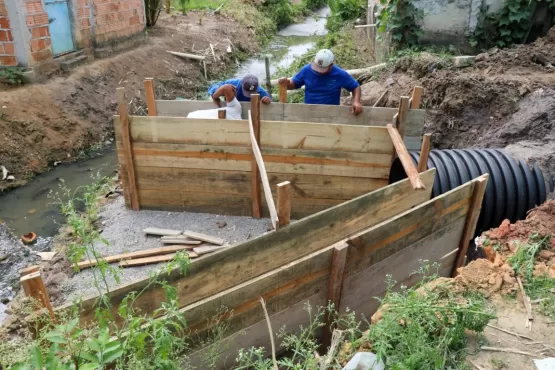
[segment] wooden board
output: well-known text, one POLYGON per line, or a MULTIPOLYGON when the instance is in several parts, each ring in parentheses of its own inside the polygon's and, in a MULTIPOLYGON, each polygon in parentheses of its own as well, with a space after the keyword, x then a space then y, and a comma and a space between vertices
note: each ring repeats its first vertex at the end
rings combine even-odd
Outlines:
MULTIPOLYGON (((289 121, 302 122, 333 123, 355 125, 361 125, 384 126, 392 121, 391 120, 397 112, 397 108, 385 108, 363 107, 363 111, 359 116, 355 116, 350 113, 350 107, 344 106, 311 105, 301 104, 285 104, 274 102, 271 105, 261 105, 261 119, 269 121, 289 121)), ((214 104, 209 101, 172 101, 156 100, 157 111, 159 116, 180 117, 184 117, 192 111, 203 109, 214 109, 214 104)), ((410 109, 407 118, 407 129, 405 133, 411 136, 421 136, 424 124, 425 116, 425 110, 410 109)), ((242 108, 242 115, 245 120, 250 108, 250 103, 241 102, 242 108)))
POLYGON ((183 234, 183 235, 192 239, 194 239, 207 242, 213 244, 222 246, 225 242, 225 240, 224 239, 208 235, 200 233, 187 230, 183 234))
MULTIPOLYGON (((169 284, 176 286, 180 305, 184 306, 218 293, 313 252, 317 251, 358 232, 381 222, 429 199, 431 190, 413 192, 407 179, 403 180, 293 223, 287 227, 228 248, 190 263, 190 276, 183 277, 175 269, 168 278, 169 284)), ((153 288, 137 299, 137 307, 148 313, 156 309, 164 298, 163 289, 153 288)), ((115 308, 129 292, 142 289, 148 283, 148 279, 124 286, 108 293, 115 308)), ((84 312, 81 318, 85 323, 92 319, 94 315, 92 308, 95 298, 82 301, 81 307, 84 312)), ((427 189, 432 188, 435 169, 431 169, 421 175, 427 189)))
MULTIPOLYGON (((261 147, 267 148, 274 147, 289 149, 328 150, 347 151, 382 154, 392 153, 393 147, 387 131, 384 127, 345 125, 323 125, 315 123, 261 121, 261 147)), ((167 143, 224 146, 250 147, 250 140, 247 120, 240 120, 192 119, 171 117, 163 117, 133 116, 131 124, 131 138, 134 143, 167 143)), ((121 141, 121 125, 119 116, 114 116, 114 126, 117 141, 121 141)))
MULTIPOLYGON (((119 267, 133 267, 159 263, 164 262, 168 262, 174 259, 177 254, 173 253, 172 254, 168 254, 157 256, 149 257, 134 259, 124 260, 119 263, 119 267)), ((184 252, 191 258, 195 258, 199 255, 194 252, 188 251, 184 252)))
POLYGON ((148 235, 165 236, 178 236, 182 234, 182 231, 180 230, 163 229, 154 227, 150 227, 145 229, 144 228, 143 232, 148 235))

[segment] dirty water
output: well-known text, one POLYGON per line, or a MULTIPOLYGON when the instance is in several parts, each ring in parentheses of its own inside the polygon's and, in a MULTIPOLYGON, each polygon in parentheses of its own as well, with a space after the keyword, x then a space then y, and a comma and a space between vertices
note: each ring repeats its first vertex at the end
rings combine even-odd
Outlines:
POLYGON ((305 53, 315 46, 318 39, 325 35, 327 31, 325 27, 326 22, 326 18, 330 13, 329 6, 316 11, 314 15, 306 18, 304 22, 291 25, 283 28, 265 50, 257 56, 250 58, 241 64, 234 77, 239 78, 248 73, 253 74, 258 77, 261 84, 266 80, 266 73, 264 56, 270 53, 270 74, 273 75, 277 72, 278 68, 287 68, 294 62, 296 58, 305 53))

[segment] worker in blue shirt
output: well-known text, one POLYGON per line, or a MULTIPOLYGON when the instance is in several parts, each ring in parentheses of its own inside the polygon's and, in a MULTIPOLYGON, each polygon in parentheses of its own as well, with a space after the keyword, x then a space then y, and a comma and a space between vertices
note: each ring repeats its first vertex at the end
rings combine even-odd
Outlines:
POLYGON ((334 64, 334 55, 330 50, 322 49, 317 53, 313 62, 304 66, 292 79, 282 78, 279 81, 280 84, 286 84, 288 90, 298 89, 305 85, 305 96, 304 100, 305 104, 339 105, 342 87, 343 88, 353 93, 353 102, 351 112, 356 115, 362 113, 362 106, 360 101, 361 95, 361 89, 359 83, 345 71, 334 64))
POLYGON ((226 84, 233 85, 236 91, 236 97, 238 101, 250 102, 251 98, 251 94, 259 94, 261 98, 261 102, 265 104, 271 104, 271 97, 263 88, 259 86, 258 78, 252 74, 248 74, 241 79, 232 79, 216 83, 210 86, 207 93, 210 95, 217 106, 220 106, 220 97, 214 95, 219 88, 226 84))

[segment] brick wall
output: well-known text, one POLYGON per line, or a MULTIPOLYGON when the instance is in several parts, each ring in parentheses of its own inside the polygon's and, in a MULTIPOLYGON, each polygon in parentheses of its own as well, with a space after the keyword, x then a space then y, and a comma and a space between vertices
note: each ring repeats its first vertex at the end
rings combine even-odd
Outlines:
POLYGON ((4 0, 0 0, 0 66, 17 66, 17 61, 15 55, 15 46, 6 7, 4 0))
POLYGON ((48 15, 42 5, 41 0, 25 0, 26 18, 26 23, 31 35, 30 44, 31 64, 35 64, 52 58, 51 40, 48 25, 48 15))
POLYGON ((91 2, 94 0, 75 0, 74 5, 76 7, 77 17, 77 29, 79 31, 75 33, 76 43, 78 48, 87 48, 92 46, 92 38, 91 15, 91 2))
POLYGON ((139 32, 143 30, 145 26, 144 21, 144 15, 143 0, 94 0, 95 12, 95 31, 97 43, 101 43, 119 38, 125 37, 139 32))

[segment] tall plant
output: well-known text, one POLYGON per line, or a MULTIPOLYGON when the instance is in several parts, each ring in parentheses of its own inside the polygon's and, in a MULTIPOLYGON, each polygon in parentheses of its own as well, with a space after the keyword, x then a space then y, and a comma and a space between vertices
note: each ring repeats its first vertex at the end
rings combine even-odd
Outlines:
POLYGON ((410 47, 416 45, 423 33, 418 23, 422 20, 424 15, 422 11, 414 6, 412 2, 408 0, 379 0, 377 19, 376 23, 378 32, 382 33, 390 32, 395 47, 410 47))
POLYGON ((346 22, 352 21, 362 16, 365 12, 365 6, 366 2, 363 0, 328 0, 331 13, 327 20, 326 26, 329 31, 334 32, 338 31, 346 22))
POLYGON ((145 7, 146 23, 147 27, 151 27, 155 25, 159 17, 160 13, 162 9, 162 0, 145 0, 145 7))

